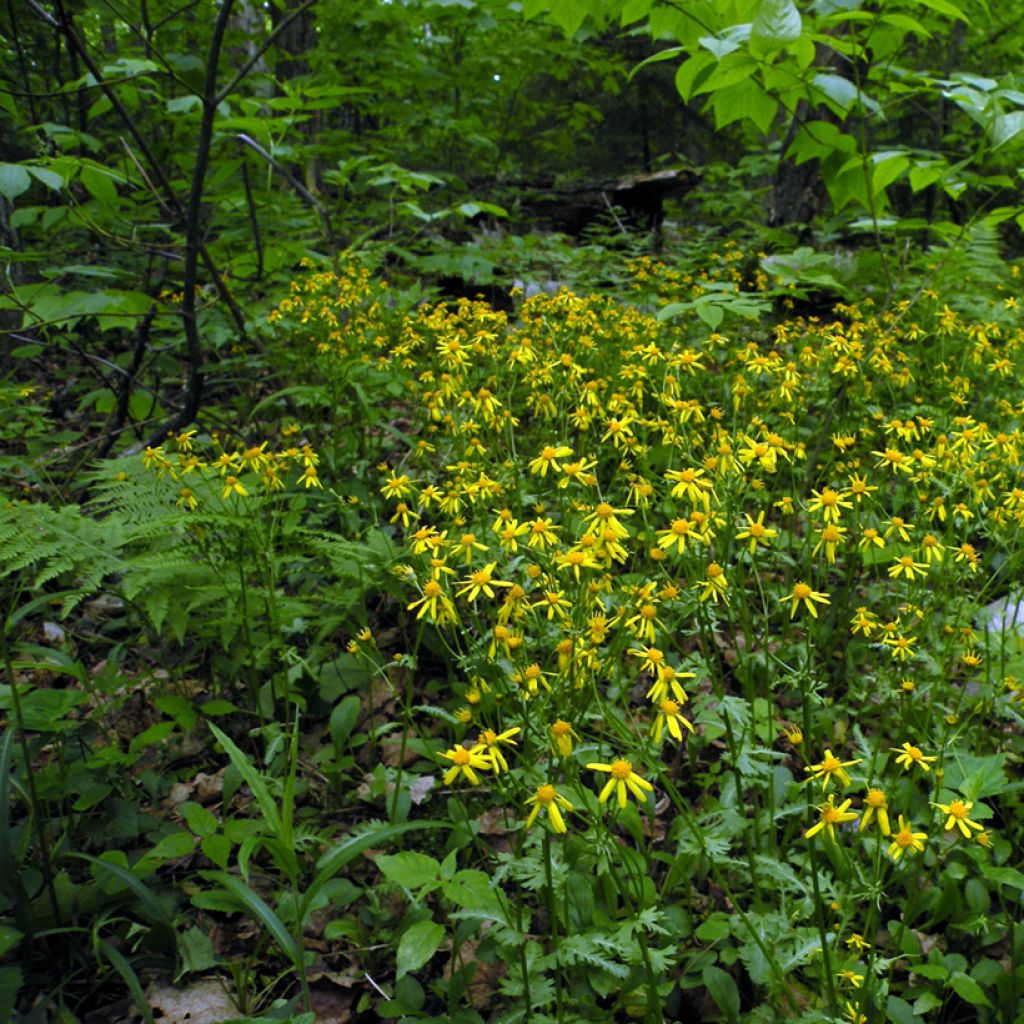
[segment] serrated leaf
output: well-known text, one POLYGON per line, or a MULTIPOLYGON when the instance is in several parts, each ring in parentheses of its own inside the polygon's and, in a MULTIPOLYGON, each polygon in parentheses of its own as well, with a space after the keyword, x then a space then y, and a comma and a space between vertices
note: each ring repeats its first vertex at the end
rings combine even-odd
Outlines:
POLYGON ((946 985, 951 988, 964 1000, 974 1006, 992 1007, 992 1004, 979 984, 972 978, 964 972, 955 972, 946 980, 946 985))
POLYGON ((399 942, 397 953, 396 981, 426 964, 435 953, 443 940, 445 932, 444 927, 430 920, 415 922, 403 935, 399 942))
POLYGON ((406 888, 415 889, 440 881, 440 864, 435 858, 422 853, 410 851, 392 855, 380 855, 374 861, 388 881, 406 888))

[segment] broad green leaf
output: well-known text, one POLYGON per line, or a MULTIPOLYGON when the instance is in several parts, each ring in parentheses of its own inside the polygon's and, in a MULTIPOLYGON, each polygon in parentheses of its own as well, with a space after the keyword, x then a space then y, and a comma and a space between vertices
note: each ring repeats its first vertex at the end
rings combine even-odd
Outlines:
POLYGON ((704 51, 694 55, 687 60, 676 70, 675 83, 677 90, 684 101, 689 102, 695 93, 696 85, 699 76, 714 64, 715 60, 712 54, 704 51))
POLYGON ((802 18, 793 0, 761 0, 751 31, 751 39, 761 41, 776 47, 780 47, 795 41, 800 37, 802 29, 802 18))
POLYGON ((177 831, 164 837, 140 859, 139 864, 145 861, 156 861, 160 862, 178 859, 190 855, 195 847, 195 838, 186 831, 177 831))
POLYGON ((740 997, 736 983, 732 976, 724 970, 714 965, 709 965, 703 969, 702 978, 704 984, 715 1003, 729 1021, 736 1020, 740 1010, 740 997))
POLYGON ((875 163, 872 174, 872 192, 876 195, 880 193, 901 175, 910 165, 910 159, 902 153, 887 155, 875 154, 874 159, 884 155, 884 158, 875 163))
POLYGON ((880 19, 882 22, 926 38, 931 38, 931 33, 915 19, 905 14, 894 13, 883 15, 880 19))
POLYGON ((192 801, 184 802, 179 808, 179 811, 191 831, 201 838, 209 836, 216 832, 219 824, 214 814, 200 804, 192 801))
POLYGON ((501 921, 505 920, 504 912, 490 877, 484 872, 472 869, 458 871, 444 886, 444 895, 465 910, 501 921))
POLYGON ((329 727, 331 740, 335 750, 335 754, 339 756, 344 752, 348 738, 358 719, 361 707, 361 701, 359 697, 353 694, 343 698, 333 710, 330 717, 329 727))
POLYGON ((402 936, 399 942, 397 953, 396 981, 409 973, 417 970, 429 961, 437 950, 445 935, 445 928, 429 919, 413 924, 402 936))
POLYGON ((951 988, 964 1000, 972 1006, 992 1007, 992 1004, 979 984, 972 978, 964 972, 958 971, 950 975, 946 982, 947 986, 951 988))
POLYGON ((200 106, 202 101, 198 95, 191 94, 185 96, 167 100, 167 112, 173 114, 186 113, 200 106))
POLYGON ((19 164, 0 163, 0 194, 10 202, 14 201, 18 196, 27 191, 31 184, 31 178, 27 169, 19 164))
POLYGON ((886 1006, 887 1019, 894 1024, 922 1024, 911 1005, 904 1000, 895 996, 889 996, 886 1006))
POLYGON ((993 148, 998 148, 1015 141, 1019 143, 1022 139, 1021 135, 1024 130, 1024 111, 1015 111, 1010 113, 997 115, 993 120, 991 127, 991 135, 993 143, 993 148))
POLYGON ((27 169, 31 175, 41 182, 53 191, 58 191, 64 187, 65 181, 63 176, 48 168, 33 166, 29 166, 27 169))
POLYGON ((845 114, 858 101, 858 91, 856 86, 845 77, 830 73, 820 73, 814 76, 813 85, 823 93, 837 108, 845 114))
POLYGON ((375 863, 389 881, 397 885, 412 889, 418 888, 440 881, 440 864, 435 858, 422 853, 409 851, 393 855, 382 855, 375 858, 375 863))
POLYGON ((955 19, 963 20, 969 24, 970 20, 964 12, 957 6, 948 0, 917 0, 917 2, 930 9, 955 19))
POLYGON ((118 197, 112 176, 94 166, 83 166, 79 177, 90 195, 102 205, 108 207, 117 206, 118 197))
POLYGON ((576 33, 591 10, 591 5, 585 0, 553 0, 550 9, 550 17, 563 30, 567 39, 571 39, 576 33))
POLYGON ((317 874, 306 890, 300 909, 302 917, 318 895, 325 884, 336 875, 338 871, 353 859, 371 847, 380 845, 409 831, 427 829, 451 829, 451 825, 446 822, 430 820, 426 821, 405 822, 392 825, 382 822, 377 822, 367 826, 357 834, 342 839, 320 859, 317 865, 317 874))
MULTIPOLYGON (((758 62, 746 52, 737 52, 729 55, 722 59, 714 70, 695 92, 698 94, 716 91, 727 88, 751 77, 758 68, 758 62)), ((745 111, 741 110, 731 120, 735 120, 744 115, 745 111)))

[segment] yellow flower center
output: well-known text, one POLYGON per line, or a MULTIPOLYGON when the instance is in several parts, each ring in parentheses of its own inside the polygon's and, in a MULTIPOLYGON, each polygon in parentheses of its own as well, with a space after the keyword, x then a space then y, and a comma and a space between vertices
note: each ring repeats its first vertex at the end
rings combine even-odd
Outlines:
POLYGON ((472 581, 475 585, 481 586, 489 583, 492 577, 490 569, 485 568, 480 570, 473 572, 470 577, 472 581))
POLYGON ((827 824, 835 824, 840 822, 841 818, 839 809, 830 805, 825 807, 822 813, 822 820, 827 824))
POLYGON ((664 699, 661 703, 661 710, 664 715, 671 717, 678 715, 680 711, 680 706, 676 701, 669 699, 664 699))
POLYGON ((954 817, 960 820, 965 820, 968 816, 969 810, 963 802, 959 801, 953 801, 949 806, 949 814, 954 817))
POLYGON ((606 502, 602 502, 597 507, 595 511, 598 518, 603 519, 610 519, 614 514, 614 510, 612 506, 606 502))
POLYGON ((610 771, 613 778, 617 780, 623 781, 629 777, 632 773, 632 768, 630 762, 621 759, 612 763, 610 767, 610 771))
POLYGON ((429 598, 434 598, 441 594, 442 589, 439 583, 434 580, 428 580, 424 586, 424 595, 429 598))
POLYGON ((488 745, 495 745, 497 738, 497 734, 492 730, 488 729, 481 732, 481 739, 488 745))
POLYGON ((806 600, 812 592, 811 587, 805 583, 799 582, 794 586, 793 595, 795 599, 799 601, 806 600))
POLYGON ((899 846, 904 848, 912 846, 914 843, 914 836, 908 829, 904 829, 896 834, 895 841, 899 846))
POLYGON ((565 721, 557 720, 551 727, 551 732, 554 737, 561 737, 567 735, 571 732, 571 725, 565 721))
POLYGON ((915 746, 908 745, 905 752, 907 756, 916 761, 920 761, 923 756, 923 754, 921 750, 915 746))
POLYGON ((646 604, 640 608, 640 617, 649 621, 655 619, 657 614, 657 610, 655 606, 650 604, 646 604))
POLYGON ((681 518, 673 521, 671 525, 671 532, 677 536, 683 536, 687 534, 690 528, 690 523, 686 518, 681 518))
POLYGON ((877 809, 886 806, 886 798, 883 791, 876 789, 870 789, 866 798, 866 802, 869 807, 877 809))
POLYGON ((830 773, 838 771, 841 767, 840 761, 834 756, 828 756, 823 761, 821 767, 823 772, 830 773))
POLYGON ((537 788, 536 795, 537 799, 541 804, 549 805, 555 801, 557 793, 553 785, 545 784, 537 788))
POLYGON ((724 570, 718 563, 712 562, 707 569, 707 575, 709 579, 716 579, 724 574, 724 570))
POLYGON ((458 748, 451 754, 451 759, 456 766, 463 766, 468 764, 470 759, 469 751, 463 748, 458 748))

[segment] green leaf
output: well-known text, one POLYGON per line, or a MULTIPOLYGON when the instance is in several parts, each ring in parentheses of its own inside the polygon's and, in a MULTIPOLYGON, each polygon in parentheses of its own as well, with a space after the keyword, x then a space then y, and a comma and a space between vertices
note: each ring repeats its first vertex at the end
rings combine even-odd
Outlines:
MULTIPOLYGON (((714 70, 695 92, 697 94, 716 91, 730 87, 751 77, 758 68, 758 62, 749 54, 745 52, 737 52, 729 55, 721 60, 714 70)), ((743 116, 745 112, 740 109, 733 121, 743 116)))
POLYGON ((413 924, 402 936, 399 942, 397 953, 396 981, 409 973, 417 970, 429 961, 437 950, 445 935, 445 928, 429 919, 413 924))
POLYGON ((113 207, 117 205, 118 199, 117 191, 110 174, 95 166, 83 166, 80 175, 80 179, 91 196, 104 207, 113 207))
POLYGON ((951 988, 965 1001, 974 1006, 992 1007, 992 1004, 979 984, 973 978, 961 971, 952 973, 946 982, 947 986, 951 988))
POLYGON ((65 180, 63 176, 47 168, 35 166, 29 166, 28 170, 30 174, 49 188, 54 191, 58 191, 63 188, 65 184, 65 180))
POLYGON ((729 1020, 736 1020, 740 1010, 740 998, 736 982, 728 972, 714 965, 709 965, 702 971, 702 979, 706 988, 717 1006, 729 1020))
POLYGON ((198 95, 192 94, 167 100, 167 112, 173 114, 186 113, 200 106, 202 101, 198 95))
POLYGON ((802 29, 802 18, 793 0, 761 0, 751 31, 751 39, 761 41, 776 47, 784 46, 795 41, 800 37, 802 29))
POLYGON ((443 892, 447 898, 469 912, 500 921, 505 921, 505 914, 491 878, 483 872, 475 869, 467 869, 457 872, 444 886, 443 892))
POLYGON ((137 974, 127 959, 106 939, 101 939, 96 946, 97 952, 106 957, 122 978, 146 1024, 153 1024, 153 1014, 137 974))
POLYGON ((173 926, 174 914, 162 900, 158 899, 155 893, 133 873, 120 865, 86 854, 71 853, 67 855, 89 862, 93 866, 94 874, 97 869, 110 873, 132 890, 151 919, 168 927, 173 926))
POLYGON ((969 24, 970 20, 963 11, 949 0, 916 0, 921 4, 939 13, 944 14, 952 18, 962 20, 969 24))
POLYGON ((303 955, 295 940, 273 909, 256 893, 239 878, 226 872, 201 872, 202 877, 214 882, 219 886, 221 891, 263 925, 274 940, 289 959, 296 970, 304 970, 303 955))
POLYGON ((207 722, 208 727, 228 755, 232 764, 241 775, 256 799, 262 815, 267 824, 275 834, 280 833, 282 823, 276 802, 272 797, 265 783, 244 754, 223 731, 211 722, 207 722))
POLYGON ((571 39, 576 33, 590 11, 590 4, 583 0, 554 0, 550 9, 550 18, 563 29, 567 39, 571 39))
POLYGON ((710 52, 698 52, 687 60, 676 70, 675 83, 678 92, 684 101, 689 102, 695 93, 698 78, 709 68, 715 64, 715 58, 710 52))
POLYGON ((889 996, 886 1006, 887 1019, 894 1024, 921 1024, 920 1019, 910 1005, 904 1000, 895 996, 889 996))
POLYGON ((1015 111, 1008 114, 997 115, 992 122, 990 131, 993 143, 993 148, 998 148, 1015 141, 1022 141, 1020 137, 1024 129, 1024 111, 1015 111))
POLYGON ((6 925, 0 925, 0 957, 4 957, 8 953, 17 947, 23 937, 23 933, 17 929, 6 925))
POLYGON ((196 802, 189 801, 182 804, 179 808, 179 812, 185 820, 190 830, 201 838, 211 835, 216 832, 219 824, 214 814, 196 802))
POLYGON ((336 755, 340 756, 344 751, 347 740, 358 719, 361 707, 361 702, 359 697, 353 694, 343 698, 331 713, 329 726, 331 739, 336 755))
POLYGON ((375 858, 375 863, 389 881, 397 885, 412 889, 440 882, 440 863, 434 858, 425 854, 411 851, 392 855, 382 855, 375 858))
POLYGON ((818 89, 843 113, 847 113, 858 100, 859 93, 855 84, 840 75, 828 73, 818 73, 813 80, 813 85, 818 89))
POLYGON ((911 165, 908 157, 901 153, 894 154, 876 154, 872 157, 876 161, 872 174, 872 194, 876 195, 883 191, 905 171, 911 165))
POLYGON ((381 822, 372 823, 356 834, 343 839, 319 860, 317 875, 307 888, 300 909, 300 916, 304 917, 306 912, 325 884, 333 878, 341 868, 370 847, 384 843, 409 831, 425 829, 448 829, 453 826, 446 822, 430 820, 426 821, 406 822, 391 825, 381 822))
POLYGON ((0 194, 10 202, 26 191, 31 186, 31 178, 27 169, 19 164, 0 163, 0 194))

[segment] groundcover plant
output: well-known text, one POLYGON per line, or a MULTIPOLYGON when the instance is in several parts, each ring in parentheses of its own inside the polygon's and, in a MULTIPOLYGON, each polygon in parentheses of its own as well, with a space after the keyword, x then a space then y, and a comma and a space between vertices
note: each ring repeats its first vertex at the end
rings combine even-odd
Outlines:
POLYGON ((482 301, 410 303, 355 259, 336 272, 306 267, 268 317, 285 387, 262 400, 258 434, 188 429, 93 472, 86 507, 10 499, 0 521, 0 552, 12 602, 4 642, 6 732, 0 747, 6 1005, 31 1020, 124 993, 143 1016, 199 998, 209 1019, 320 1020, 332 1005, 355 1019, 489 1021, 670 1020, 1017 1020, 1024 982, 1019 810, 1023 655, 1015 629, 1024 509, 1020 382, 1024 341, 1013 295, 994 289, 983 316, 924 286, 912 301, 847 303, 803 315, 739 245, 725 244, 686 269, 638 258, 623 268, 623 295, 538 294, 503 312, 482 301), (24 624, 46 607, 57 617, 38 638, 24 624))
POLYGON ((914 305, 840 304, 826 314, 711 331, 691 307, 715 283, 758 290, 765 277, 745 282, 737 249, 692 276, 643 259, 631 266, 633 302, 562 292, 523 300, 511 316, 477 300, 422 307, 396 318, 382 286, 360 270, 305 275, 271 316, 321 380, 342 391, 355 363, 375 376, 395 426, 382 446, 376 497, 354 498, 338 480, 335 500, 359 501, 401 544, 388 614, 351 639, 349 649, 395 697, 391 755, 377 789, 392 825, 427 817, 437 830, 375 859, 397 941, 396 992, 387 1012, 413 1019, 443 999, 452 1018, 532 1019, 830 1019, 1017 1019, 1024 933, 1016 920, 1024 879, 1016 864, 1021 654, 1011 623, 1020 563, 1021 333, 1012 296, 992 300, 989 320, 958 314, 948 297, 926 291, 914 305))

